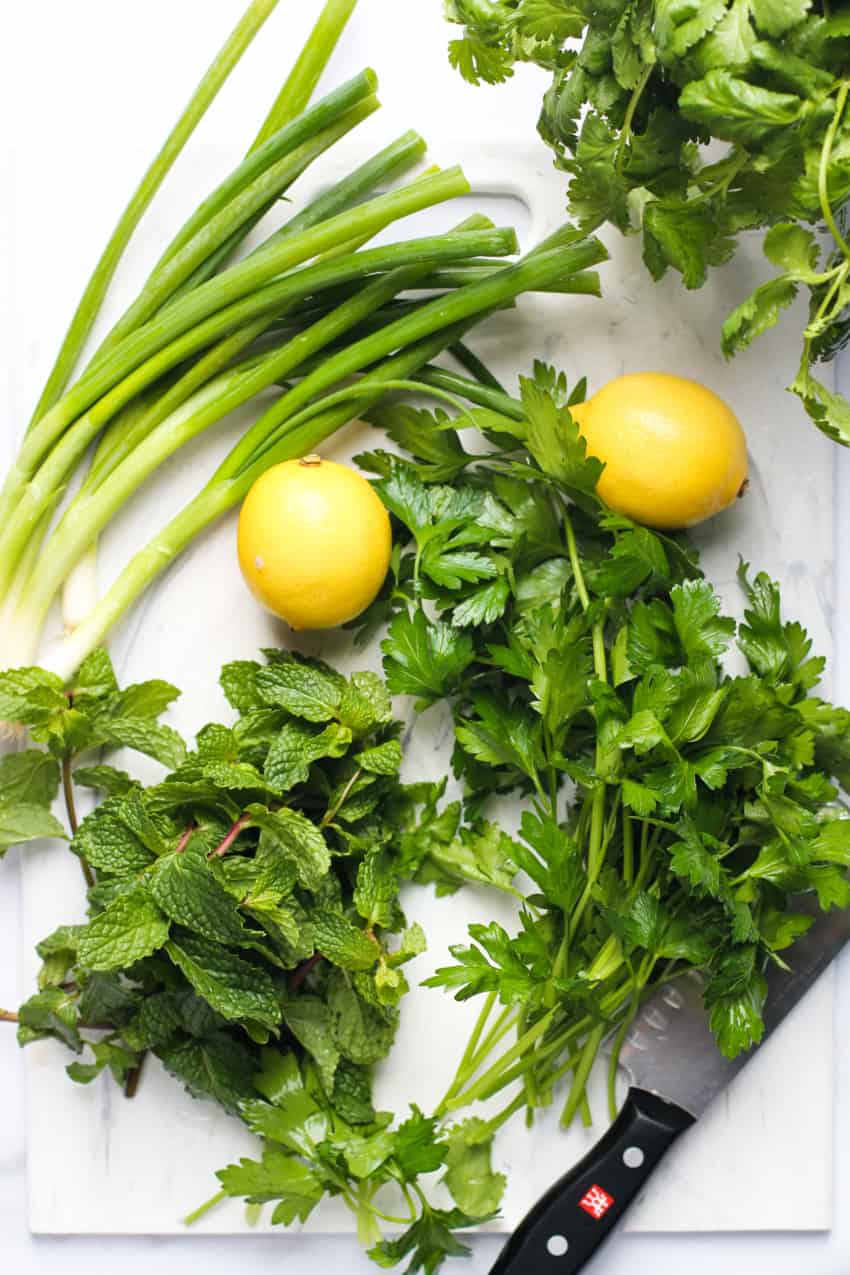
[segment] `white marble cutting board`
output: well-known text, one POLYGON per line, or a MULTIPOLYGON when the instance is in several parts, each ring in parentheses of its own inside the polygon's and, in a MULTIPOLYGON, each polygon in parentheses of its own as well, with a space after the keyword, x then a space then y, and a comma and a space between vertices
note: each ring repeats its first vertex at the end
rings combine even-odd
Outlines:
MULTIPOLYGON (((597 386, 624 369, 661 368, 696 376, 726 396, 746 424, 753 461, 753 485, 746 500, 707 529, 702 538, 707 571, 736 607, 734 576, 738 552, 782 581, 786 610, 807 622, 819 651, 831 655, 832 509, 831 449, 782 388, 796 361, 799 314, 730 365, 724 364, 717 349, 718 321, 763 272, 755 238, 701 292, 686 294, 675 279, 653 286, 640 263, 638 246, 614 237, 603 279, 606 301, 566 298, 524 301, 519 310, 491 321, 473 343, 506 379, 541 354, 597 386)), ((35 1232, 164 1233, 180 1230, 180 1216, 216 1189, 212 1170, 252 1150, 255 1140, 209 1105, 191 1101, 155 1064, 147 1068, 139 1098, 128 1104, 104 1081, 87 1088, 72 1085, 62 1074, 63 1052, 49 1044, 27 1050, 30 1225, 35 1232)), ((669 1157, 629 1219, 634 1230, 819 1230, 831 1225, 832 983, 828 976, 717 1106, 669 1157)), ((434 0, 365 0, 336 66, 339 75, 355 71, 367 52, 382 76, 388 109, 363 130, 367 139, 387 140, 410 120, 441 141, 432 150, 439 162, 463 161, 478 190, 520 194, 529 205, 522 229, 529 243, 560 220, 563 188, 543 147, 530 142, 538 84, 526 76, 496 93, 476 94, 450 75, 442 53, 443 31, 434 32, 434 0), (391 53, 414 34, 422 54, 397 66, 391 53)), ((111 647, 123 679, 164 676, 185 688, 171 719, 187 735, 227 710, 214 682, 221 663, 290 639, 284 628, 256 609, 237 574, 231 518, 197 543, 117 630, 111 647)), ((84 264, 43 242, 51 220, 48 179, 28 155, 17 155, 12 224, 3 213, 3 255, 14 255, 11 321, 12 417, 20 428, 52 356, 57 332, 79 290, 84 264), (54 307, 45 322, 34 302, 50 295, 54 307)), ((457 1005, 441 992, 414 991, 407 1003, 392 1064, 380 1078, 379 1101, 398 1110, 412 1099, 427 1108, 442 1092, 468 1032, 474 1007, 457 1005)), ((107 536, 101 561, 104 584, 165 515, 180 507, 227 448, 245 419, 232 421, 182 454, 129 507, 107 536)), ((590 1134, 558 1132, 554 1120, 543 1120, 530 1135, 519 1123, 503 1134, 496 1157, 511 1181, 500 1230, 513 1226, 538 1193, 584 1151, 590 1134)), ((26 950, 55 924, 81 915, 77 865, 53 845, 26 854, 22 901, 26 950)), ((228 156, 209 143, 162 193, 116 295, 125 297, 175 219, 220 172, 228 156)), ((510 916, 501 902, 472 889, 446 901, 416 889, 405 902, 429 933, 430 949, 412 969, 424 979, 471 920, 510 916)), ((450 742, 447 719, 436 709, 418 721, 407 754, 406 777, 435 777, 445 773, 450 742)), ((94 252, 113 214, 70 204, 63 234, 94 252)), ((105 194, 128 188, 144 156, 115 152, 107 171, 96 176, 105 194)), ((332 634, 309 647, 349 667, 378 666, 376 651, 353 659, 346 640, 332 634)), ((199 1228, 212 1234, 246 1231, 240 1207, 231 1203, 208 1216, 199 1228)), ((323 1206, 308 1228, 332 1231, 351 1229, 347 1211, 323 1206)), ((351 429, 324 450, 341 459, 369 444, 361 430, 351 429)), ((82 138, 85 155, 116 140, 118 127, 103 117, 104 138, 82 138)), ((257 109, 228 120, 234 154, 257 109)), ((57 188, 72 191, 73 163, 60 155, 57 188)), ((459 218, 454 209, 416 223, 445 226, 459 218)), ((235 5, 209 4, 224 28, 235 5)), ((288 31, 310 19, 288 12, 288 31)), ((272 57, 267 54, 265 83, 273 84, 272 57)), ((231 138, 219 118, 215 140, 231 138)), ((156 22, 168 6, 148 5, 156 22)), ((601 1128, 605 1118, 601 1096, 595 1107, 601 1128)))

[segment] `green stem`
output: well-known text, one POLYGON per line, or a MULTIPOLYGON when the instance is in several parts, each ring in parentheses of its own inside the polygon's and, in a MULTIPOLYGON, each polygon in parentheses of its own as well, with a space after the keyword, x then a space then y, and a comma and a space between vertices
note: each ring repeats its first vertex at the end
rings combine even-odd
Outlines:
MULTIPOLYGON (((300 264, 354 238, 373 235, 393 221, 469 192, 469 183, 457 167, 374 198, 281 241, 239 263, 202 286, 127 337, 91 373, 84 375, 42 420, 27 439, 0 500, 0 526, 9 510, 10 491, 19 486, 22 472, 30 473, 69 425, 127 375, 168 344, 220 310, 245 297, 300 264)), ((278 298, 296 295, 304 284, 325 278, 339 283, 346 275, 337 262, 326 262, 279 282, 278 298)))
POLYGON ((254 454, 261 458, 266 448, 274 446, 281 426, 290 427, 305 416, 296 412, 330 385, 371 365, 394 350, 477 315, 500 309, 511 298, 536 287, 538 283, 568 272, 574 260, 574 251, 569 247, 530 257, 499 271, 487 280, 459 290, 449 297, 426 303, 417 310, 341 351, 283 396, 246 435, 218 472, 223 476, 237 475, 254 454))
POLYGON ((623 878, 627 887, 632 887, 634 876, 634 839, 632 818, 624 807, 622 814, 623 840, 623 878))
POLYGON ((604 1034, 604 1026, 597 1026, 589 1035, 581 1053, 574 1075, 573 1081, 564 1107, 560 1119, 561 1126, 566 1129, 570 1126, 586 1094, 586 1086, 604 1034))
POLYGON ((836 134, 842 118, 850 89, 850 81, 844 80, 837 94, 834 114, 824 138, 818 168, 818 194, 822 212, 826 223, 839 249, 846 258, 850 258, 850 247, 838 228, 829 199, 828 184, 828 170, 836 134))
POLYGON ((481 1092, 489 1087, 496 1078, 516 1061, 522 1057, 526 1052, 545 1032, 549 1026, 556 1011, 552 1009, 545 1014, 515 1042, 513 1046, 472 1086, 465 1093, 462 1098, 455 1097, 446 1105, 450 1111, 477 1100, 481 1092))
POLYGON ((484 1004, 479 1014, 463 1055, 458 1065, 453 1080, 445 1094, 435 1110, 435 1114, 440 1115, 444 1114, 446 1101, 462 1086, 468 1074, 474 1074, 469 1069, 481 1036, 497 999, 496 992, 491 992, 486 996, 484 1004))
POLYGON ((644 68, 631 94, 623 122, 615 158, 615 168, 618 173, 622 171, 627 145, 631 139, 634 117, 639 103, 654 70, 654 64, 648 64, 644 68))
POLYGON ((179 119, 127 205, 98 262, 80 301, 32 417, 31 427, 57 402, 65 387, 94 324, 108 288, 123 254, 138 224, 168 173, 221 88, 258 32, 277 5, 278 0, 252 0, 251 4, 206 73, 179 119))
POLYGON ((105 356, 127 336, 153 317, 172 295, 222 244, 229 243, 233 233, 283 195, 314 161, 376 110, 379 104, 374 96, 367 96, 353 106, 335 123, 328 126, 271 165, 217 213, 204 222, 188 242, 167 254, 154 270, 139 295, 110 333, 102 347, 104 354, 95 360, 87 374, 97 369, 105 356))
POLYGON ((357 0, 328 0, 303 49, 282 88, 251 148, 251 152, 256 151, 276 131, 300 114, 307 105, 355 7, 357 0))
POLYGON ((184 1225, 191 1226, 207 1213, 229 1197, 225 1190, 221 1190, 183 1219, 184 1225))

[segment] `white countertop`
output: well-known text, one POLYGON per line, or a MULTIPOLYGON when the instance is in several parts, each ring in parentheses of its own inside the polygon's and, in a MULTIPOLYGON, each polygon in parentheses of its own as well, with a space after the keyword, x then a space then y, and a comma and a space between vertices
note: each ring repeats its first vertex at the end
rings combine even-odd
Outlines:
MULTIPOLYGON (((117 148, 130 137, 134 173, 160 141, 218 43, 242 10, 242 0, 147 0, 143 6, 116 5, 110 0, 28 0, 27 6, 0 6, 0 102, 20 144, 45 147, 55 174, 55 201, 35 200, 27 234, 52 235, 30 285, 39 300, 49 298, 52 254, 61 255, 66 241, 79 265, 80 286, 128 190, 117 148)), ((377 1270, 349 1239, 316 1236, 33 1238, 26 1221, 23 1069, 11 1028, 0 1034, 0 1091, 4 1096, 0 1160, 0 1250, 3 1270, 18 1275, 108 1271, 148 1271, 152 1260, 165 1261, 169 1275, 184 1275, 203 1266, 211 1273, 230 1272, 237 1260, 247 1275, 283 1261, 291 1275, 345 1267, 352 1275, 377 1270)), ((707 1275, 721 1265, 729 1275, 848 1275, 850 1268, 850 1004, 850 956, 840 968, 835 1009, 837 1063, 835 1221, 831 1233, 802 1235, 630 1235, 616 1237, 592 1267, 601 1274, 707 1275)), ((466 137, 488 137, 489 94, 440 75, 438 91, 409 101, 411 45, 398 14, 429 11, 432 21, 417 27, 415 55, 420 86, 422 65, 444 67, 447 30, 439 20, 439 0, 361 0, 360 10, 334 61, 334 79, 350 74, 368 60, 379 71, 391 134, 411 124, 426 134, 451 124, 466 137)), ((258 109, 249 90, 253 74, 262 85, 261 110, 292 58, 291 27, 301 28, 320 0, 283 1, 205 124, 205 136, 244 144, 258 109)), ((17 855, 13 852, 0 870, 0 1004, 12 1006, 25 996, 20 961, 17 855)), ((838 559, 837 597, 841 601, 850 591, 850 526, 850 456, 837 452, 838 559)), ((850 620, 836 623, 835 699, 850 703, 850 620)), ((539 87, 529 74, 497 92, 512 94, 521 128, 531 133, 539 87)), ((470 1264, 446 1268, 484 1275, 502 1242, 499 1237, 478 1237, 470 1264)), ((14 228, 0 217, 0 268, 5 276, 15 254, 14 228)), ((68 315, 60 306, 45 311, 39 322, 59 339, 68 315)), ((748 1186, 736 1149, 737 1171, 730 1172, 729 1191, 746 1194, 748 1186)), ((0 162, 0 188, 9 180, 10 168, 0 162)), ((776 1093, 775 1111, 781 1120, 782 1094, 776 1093)), ((800 414, 799 429, 811 428, 800 414)))

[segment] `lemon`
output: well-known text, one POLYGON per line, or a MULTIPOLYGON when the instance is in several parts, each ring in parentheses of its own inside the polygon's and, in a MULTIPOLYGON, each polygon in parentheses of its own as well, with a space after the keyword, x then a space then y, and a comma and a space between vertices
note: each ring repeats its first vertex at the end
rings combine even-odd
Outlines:
POLYGON ((691 527, 730 506, 745 489, 747 474, 746 438, 738 420, 729 407, 708 388, 692 380, 663 372, 630 373, 612 380, 586 402, 570 409, 587 443, 588 452, 606 463, 597 488, 601 498, 612 508, 650 526, 665 529, 691 527))
POLYGON ((250 489, 241 509, 238 527, 238 557, 243 576, 257 600, 295 629, 322 629, 340 625, 356 617, 373 601, 385 578, 391 555, 391 528, 388 513, 370 484, 352 468, 313 455, 275 465, 264 473, 250 489))

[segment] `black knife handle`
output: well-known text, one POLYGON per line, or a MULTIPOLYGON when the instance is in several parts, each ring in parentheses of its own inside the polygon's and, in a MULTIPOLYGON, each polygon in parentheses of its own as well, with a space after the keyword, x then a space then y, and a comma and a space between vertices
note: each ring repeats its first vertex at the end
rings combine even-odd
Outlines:
POLYGON ((617 1118, 602 1138, 577 1165, 542 1196, 507 1242, 489 1275, 573 1275, 585 1265, 620 1219, 672 1144, 695 1120, 687 1111, 646 1091, 632 1087, 617 1118))

